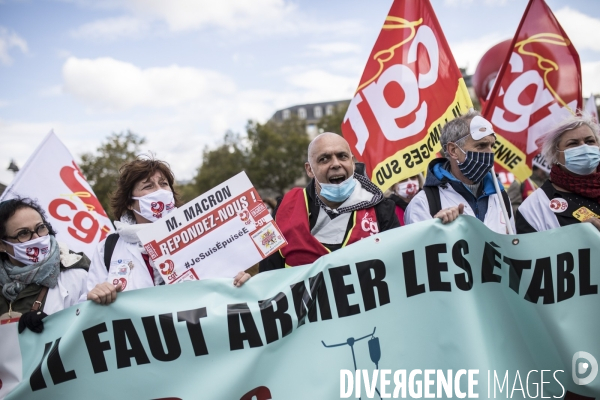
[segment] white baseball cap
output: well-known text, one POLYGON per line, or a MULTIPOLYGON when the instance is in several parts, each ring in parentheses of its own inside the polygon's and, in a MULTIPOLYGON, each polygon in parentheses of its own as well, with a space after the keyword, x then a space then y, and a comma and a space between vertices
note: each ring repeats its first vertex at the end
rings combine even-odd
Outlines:
POLYGON ((484 118, 480 116, 475 116, 470 123, 470 131, 471 135, 474 140, 479 140, 486 136, 490 135, 495 133, 492 124, 484 118))

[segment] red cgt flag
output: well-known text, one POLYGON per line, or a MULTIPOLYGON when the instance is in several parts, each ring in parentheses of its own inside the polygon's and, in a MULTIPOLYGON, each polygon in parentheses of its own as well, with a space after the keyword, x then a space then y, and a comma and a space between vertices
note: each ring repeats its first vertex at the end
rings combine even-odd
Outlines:
POLYGON ((442 125, 472 107, 470 96, 431 6, 428 0, 405 1, 395 0, 387 17, 367 63, 355 95, 350 104, 342 125, 343 136, 348 140, 357 159, 365 163, 367 174, 380 189, 385 190, 395 183, 425 170, 430 160, 435 158, 441 147, 439 141, 442 125))
POLYGON ((496 163, 522 181, 530 176, 532 161, 539 152, 536 141, 557 123, 576 112, 582 105, 581 76, 580 61, 577 52, 544 0, 530 0, 515 36, 510 47, 510 51, 500 70, 495 84, 483 114, 493 125, 497 134, 495 153, 496 163))

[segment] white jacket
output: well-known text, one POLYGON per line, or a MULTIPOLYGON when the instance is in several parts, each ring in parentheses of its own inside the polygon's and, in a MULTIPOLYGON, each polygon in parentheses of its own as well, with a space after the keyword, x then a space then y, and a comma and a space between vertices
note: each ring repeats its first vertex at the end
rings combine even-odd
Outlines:
POLYGON ((100 242, 92 258, 87 280, 87 290, 80 300, 84 302, 87 298, 87 292, 91 291, 96 285, 109 280, 109 274, 114 277, 117 272, 119 266, 128 265, 130 261, 133 266, 127 275, 121 276, 127 281, 123 291, 153 287, 154 283, 140 252, 137 244, 126 242, 120 237, 116 244, 111 260, 110 269, 107 271, 104 260, 104 252, 106 240, 100 242))
MULTIPOLYGON (((452 183, 457 183, 456 179, 450 173, 443 168, 444 164, 444 159, 436 159, 430 163, 426 184, 428 186, 437 186, 439 189, 441 209, 459 205, 460 203, 464 204, 464 215, 468 215, 478 218, 467 200, 453 188, 452 183), (453 182, 446 181, 446 184, 442 184, 442 179, 452 179, 453 182)), ((496 194, 493 187, 492 174, 488 174, 481 183, 490 195, 483 223, 491 230, 498 233, 504 234, 508 233, 506 222, 503 215, 502 208, 503 196, 496 194)), ((405 212, 404 217, 405 225, 430 219, 432 218, 429 208, 429 205, 425 191, 422 190, 411 200, 405 212)), ((512 226, 514 232, 515 222, 510 207, 507 211, 511 216, 509 222, 512 226)))
MULTIPOLYGON (((496 194, 490 196, 488 203, 488 208, 483 223, 491 230, 498 233, 507 234, 507 228, 503 215, 500 202, 504 201, 496 194)), ((413 223, 431 219, 432 217, 429 210, 429 206, 425 192, 421 191, 411 200, 405 212, 404 219, 406 225, 413 223)), ((464 204, 464 215, 476 216, 473 210, 465 199, 453 189, 451 185, 447 185, 446 189, 439 187, 441 205, 442 209, 454 206, 458 206, 460 203, 464 204)), ((511 216, 510 221, 514 232, 514 216, 511 216)))
POLYGON ((42 311, 49 315, 67 308, 79 303, 80 297, 86 295, 86 288, 87 270, 80 268, 68 268, 80 260, 82 256, 75 254, 70 254, 68 248, 64 245, 59 243, 61 263, 66 269, 61 270, 58 279, 57 285, 53 288, 49 288, 42 311))

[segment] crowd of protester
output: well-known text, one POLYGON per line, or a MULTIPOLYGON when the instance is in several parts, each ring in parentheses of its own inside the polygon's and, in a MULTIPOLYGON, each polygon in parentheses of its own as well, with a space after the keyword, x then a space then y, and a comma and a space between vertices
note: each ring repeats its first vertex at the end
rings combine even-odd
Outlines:
MULTIPOLYGON (((472 111, 447 123, 441 133, 443 157, 435 159, 430 163, 425 176, 419 174, 394 184, 386 196, 357 167, 348 142, 338 134, 326 133, 317 136, 308 147, 305 169, 310 181, 305 188, 294 188, 277 201, 268 201, 269 208, 289 245, 260 262, 259 272, 310 264, 320 257, 371 235, 437 217, 446 225, 462 214, 477 218, 490 229, 501 234, 538 232, 587 221, 600 230, 600 140, 598 124, 584 116, 572 116, 547 133, 542 140, 542 154, 551 166, 549 175, 535 167, 530 179, 512 184, 506 192, 493 171, 495 134, 492 125, 477 112, 472 111)), ((40 333, 43 328, 43 317, 89 299, 104 306, 113 303, 121 291, 140 289, 164 284, 161 275, 141 244, 136 232, 180 206, 174 176, 167 163, 149 158, 139 158, 122 166, 111 200, 112 214, 120 217, 114 224, 117 230, 99 244, 90 261, 84 253, 74 253, 54 238, 56 234, 46 217, 45 211, 32 199, 18 198, 0 202, 0 319, 18 321, 20 332, 27 328, 40 333), (157 203, 163 203, 165 208, 155 209, 157 203)), ((234 286, 242 286, 252 275, 242 270, 234 279, 234 286)))

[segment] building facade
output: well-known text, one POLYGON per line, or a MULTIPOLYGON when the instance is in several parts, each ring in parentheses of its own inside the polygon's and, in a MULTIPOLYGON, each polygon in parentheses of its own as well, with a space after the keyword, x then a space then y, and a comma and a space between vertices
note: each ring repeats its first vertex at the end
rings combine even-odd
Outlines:
POLYGON ((289 119, 293 116, 305 121, 306 123, 306 130, 311 139, 315 137, 319 132, 317 124, 322 117, 333 114, 337 111, 345 109, 349 106, 350 100, 341 100, 339 101, 335 101, 307 104, 297 105, 276 111, 274 115, 271 117, 271 121, 281 122, 285 120, 289 119))

